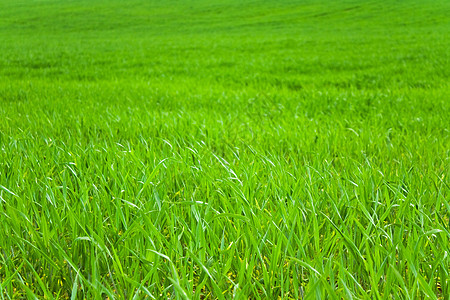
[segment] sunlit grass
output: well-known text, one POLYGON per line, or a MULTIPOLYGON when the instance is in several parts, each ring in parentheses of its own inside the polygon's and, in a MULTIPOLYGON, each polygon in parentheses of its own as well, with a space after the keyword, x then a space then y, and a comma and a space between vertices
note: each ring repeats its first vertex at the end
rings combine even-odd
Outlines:
POLYGON ((116 299, 168 298, 187 299, 278 299, 447 299, 450 294, 449 113, 449 1, 418 1, 388 2, 338 1, 331 4, 318 1, 256 1, 245 5, 235 1, 194 2, 156 1, 97 1, 0 1, 0 99, 0 294, 3 299, 29 298, 116 299))

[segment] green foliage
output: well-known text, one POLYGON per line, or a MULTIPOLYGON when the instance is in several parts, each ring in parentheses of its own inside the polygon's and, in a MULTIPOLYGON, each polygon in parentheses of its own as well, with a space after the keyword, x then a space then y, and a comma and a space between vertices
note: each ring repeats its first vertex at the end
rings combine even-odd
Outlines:
POLYGON ((449 1, 249 1, 100 1, 0 1, 0 299, 30 298, 113 299, 216 299, 321 299, 447 299, 450 294, 449 116, 449 1))

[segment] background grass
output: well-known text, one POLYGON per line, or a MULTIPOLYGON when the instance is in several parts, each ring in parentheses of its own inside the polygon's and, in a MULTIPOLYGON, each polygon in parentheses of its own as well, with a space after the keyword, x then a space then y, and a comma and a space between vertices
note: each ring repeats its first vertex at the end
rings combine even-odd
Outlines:
POLYGON ((450 294, 449 97, 450 1, 287 1, 114 1, 0 1, 0 298, 5 299, 21 298, 124 299, 159 298, 266 298, 447 299, 450 294))

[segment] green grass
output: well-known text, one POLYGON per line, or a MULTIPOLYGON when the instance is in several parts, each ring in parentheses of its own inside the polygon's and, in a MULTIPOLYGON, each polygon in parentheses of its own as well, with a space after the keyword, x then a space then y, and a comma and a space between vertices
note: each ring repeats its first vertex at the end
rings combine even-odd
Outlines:
POLYGON ((113 299, 169 298, 174 299, 279 299, 449 299, 450 291, 450 173, 450 125, 449 1, 345 1, 286 0, 280 1, 146 1, 142 0, 18 1, 0 1, 0 299, 38 298, 113 299))

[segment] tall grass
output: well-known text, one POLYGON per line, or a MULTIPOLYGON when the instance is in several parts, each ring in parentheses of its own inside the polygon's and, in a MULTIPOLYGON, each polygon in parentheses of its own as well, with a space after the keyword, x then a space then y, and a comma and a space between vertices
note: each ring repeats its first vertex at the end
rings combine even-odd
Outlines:
POLYGON ((321 299, 447 299, 450 294, 449 120, 448 1, 422 1, 386 2, 340 1, 331 4, 319 1, 259 1, 243 4, 237 1, 192 2, 160 1, 95 1, 0 1, 0 141, 0 298, 7 299, 27 298, 70 299, 217 299, 321 299))

